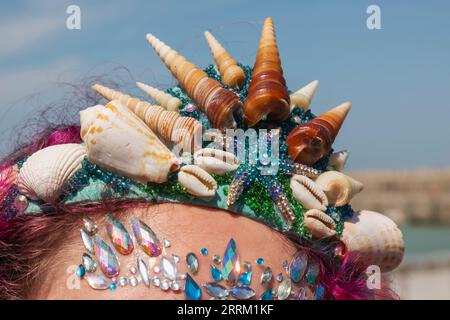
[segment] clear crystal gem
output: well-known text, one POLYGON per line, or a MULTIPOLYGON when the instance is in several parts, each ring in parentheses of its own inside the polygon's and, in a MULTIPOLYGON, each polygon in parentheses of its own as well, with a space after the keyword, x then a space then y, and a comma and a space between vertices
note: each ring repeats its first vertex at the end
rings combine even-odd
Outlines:
POLYGON ((131 274, 136 275, 137 273, 137 268, 133 266, 133 268, 132 266, 129 270, 131 274))
POLYGON ((98 236, 96 236, 94 246, 94 251, 101 269, 104 274, 108 277, 116 277, 119 273, 119 263, 117 257, 111 247, 98 236))
POLYGON ((233 287, 229 290, 231 294, 234 298, 242 300, 246 300, 251 298, 255 295, 255 291, 249 287, 244 285, 238 285, 234 287, 233 287))
POLYGON ((90 287, 97 290, 103 290, 108 289, 111 283, 105 276, 96 274, 87 274, 85 277, 90 287))
POLYGON ((175 263, 165 256, 161 258, 161 264, 160 262, 162 272, 165 277, 171 280, 176 280, 177 273, 177 269, 175 263))
POLYGON ((178 274, 177 277, 178 280, 185 280, 186 278, 186 274, 184 273, 180 273, 182 274, 178 274))
POLYGON ((180 290, 181 287, 179 282, 176 281, 172 281, 170 284, 170 289, 174 291, 176 291, 180 290))
POLYGON ((218 281, 222 280, 223 276, 222 277, 222 272, 216 267, 212 264, 210 266, 210 270, 212 278, 216 281, 218 281))
POLYGON ((279 300, 285 300, 290 296, 292 289, 292 283, 290 279, 286 279, 282 281, 278 287, 277 292, 277 296, 279 300))
POLYGON ((163 245, 166 249, 167 248, 171 246, 171 242, 169 240, 165 239, 163 241, 163 245))
POLYGON ((170 284, 169 280, 165 279, 161 281, 160 285, 160 289, 164 291, 166 291, 170 288, 170 284))
POLYGON ((93 220, 87 217, 83 218, 83 228, 87 234, 88 233, 91 237, 92 236, 96 234, 98 230, 97 226, 93 220))
POLYGON ((303 277, 305 273, 307 266, 308 262, 306 254, 300 253, 292 259, 292 260, 289 267, 289 274, 291 279, 294 283, 298 283, 303 277))
POLYGON ((80 233, 82 240, 84 246, 88 252, 93 254, 94 252, 94 244, 91 238, 87 232, 83 229, 80 229, 80 233))
POLYGON ((284 260, 283 263, 283 268, 287 270, 289 267, 289 262, 286 260, 284 260))
POLYGON ((236 246, 234 239, 230 239, 224 254, 222 264, 222 273, 225 280, 231 284, 234 284, 236 281, 240 272, 239 258, 236 246))
POLYGON ((270 267, 266 267, 264 270, 263 274, 261 276, 261 284, 265 285, 266 284, 270 283, 272 281, 273 275, 272 269, 270 267))
POLYGON ((158 276, 154 276, 152 279, 152 285, 156 287, 159 287, 161 283, 160 278, 158 276))
POLYGON ((222 298, 228 296, 229 292, 225 287, 217 283, 213 282, 209 282, 204 285, 204 287, 205 289, 210 296, 218 298, 222 298))
POLYGON ((152 231, 150 227, 137 218, 133 217, 131 221, 132 221, 132 226, 136 239, 138 243, 147 254, 152 257, 156 257, 160 255, 162 251, 161 247, 161 243, 154 232, 152 231))
POLYGON ((278 282, 284 281, 283 280, 284 278, 282 273, 279 273, 276 278, 278 282))
POLYGON ((244 285, 249 285, 251 283, 252 275, 252 271, 248 271, 244 272, 239 275, 238 282, 239 282, 244 285))
POLYGON ((130 277, 128 283, 129 281, 129 283, 132 287, 136 287, 138 283, 138 281, 136 277, 135 276, 131 276, 133 277, 130 277))
POLYGON ((154 266, 153 269, 154 272, 156 273, 160 273, 160 267, 158 266, 154 266))
POLYGON ((114 246, 121 254, 126 255, 130 254, 134 248, 133 242, 128 232, 119 219, 118 219, 112 215, 108 215, 106 218, 106 228, 109 236, 114 246))
POLYGON ((189 274, 186 274, 186 279, 184 291, 186 298, 190 300, 199 300, 201 296, 202 292, 200 287, 199 286, 193 279, 189 274))
POLYGON ((125 287, 127 285, 128 281, 125 277, 119 277, 118 282, 121 287, 125 287))
POLYGON ((186 262, 189 269, 191 273, 196 274, 198 271, 199 265, 197 256, 193 253, 191 252, 186 255, 186 262))
POLYGON ((83 265, 87 272, 94 272, 96 271, 97 265, 93 258, 87 253, 83 253, 82 257, 82 261, 83 265))
POLYGON ((137 262, 139 273, 141 276, 141 278, 145 285, 148 286, 150 285, 148 270, 147 266, 143 259, 139 258, 137 258, 137 262))
POLYGON ((180 257, 177 255, 173 254, 172 257, 174 262, 177 263, 180 261, 180 257))

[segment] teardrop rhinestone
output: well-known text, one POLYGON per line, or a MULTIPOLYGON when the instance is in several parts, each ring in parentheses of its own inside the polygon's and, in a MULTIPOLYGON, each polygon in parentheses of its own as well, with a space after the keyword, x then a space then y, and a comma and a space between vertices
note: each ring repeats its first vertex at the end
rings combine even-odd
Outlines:
POLYGON ((161 258, 160 267, 165 277, 171 280, 176 280, 177 274, 177 269, 175 263, 165 256, 161 258))
POLYGON ((240 271, 239 257, 234 239, 230 239, 224 254, 222 264, 222 271, 223 277, 228 283, 233 284, 236 282, 240 271))
POLYGON ((279 273, 276 278, 277 281, 279 282, 283 281, 284 278, 282 273, 279 273))
POLYGON ((196 274, 198 271, 199 265, 197 256, 193 253, 191 252, 186 255, 186 262, 189 269, 191 273, 196 274))
POLYGON ((307 266, 308 262, 307 257, 304 253, 300 253, 292 259, 292 260, 289 267, 289 274, 291 279, 294 283, 298 283, 303 277, 306 271, 307 266))
POLYGON ((244 285, 238 285, 234 287, 233 287, 229 290, 232 296, 237 299, 242 300, 246 300, 252 298, 254 295, 255 297, 255 291, 249 287, 244 285))
POLYGON ((97 226, 93 220, 87 217, 83 218, 83 229, 91 236, 95 235, 96 234, 98 230, 97 226))
POLYGON ((261 276, 261 284, 265 285, 271 282, 273 278, 273 273, 271 268, 270 267, 266 267, 264 270, 263 274, 261 276))
POLYGON ((111 247, 98 236, 96 236, 94 246, 94 251, 101 269, 104 274, 108 277, 116 277, 119 273, 119 263, 117 257, 111 247))
POLYGON ((120 221, 120 220, 112 215, 108 215, 106 218, 106 228, 109 236, 114 246, 121 254, 126 255, 130 254, 134 248, 133 242, 128 232, 120 221))
POLYGON ((214 282, 209 282, 204 285, 204 287, 205 289, 210 296, 218 298, 222 298, 228 296, 229 292, 225 287, 221 285, 214 282))
POLYGON ((133 217, 131 220, 134 234, 138 243, 147 254, 151 257, 156 257, 160 255, 162 251, 161 244, 160 240, 158 239, 156 235, 150 227, 137 218, 133 217))
POLYGON ((320 267, 316 259, 312 260, 310 259, 308 262, 308 269, 306 273, 305 277, 308 283, 311 287, 315 285, 317 281, 319 275, 320 269, 320 267))
POLYGON ((277 294, 278 300, 285 300, 290 296, 292 289, 292 283, 290 279, 286 279, 282 282, 281 282, 279 286, 278 285, 277 294))
POLYGON ((239 282, 244 285, 249 285, 251 283, 252 275, 252 271, 247 271, 245 272, 240 274, 238 279, 238 283, 239 282))
POLYGON ((210 264, 210 270, 212 278, 216 281, 221 281, 223 277, 222 274, 222 272, 216 267, 212 264, 210 264))
POLYGON ((261 295, 259 299, 262 300, 273 300, 273 294, 271 289, 267 290, 261 295))
POLYGON ((143 259, 139 258, 137 258, 137 264, 140 275, 142 280, 146 286, 150 286, 149 274, 147 266, 143 259))
POLYGON ((105 276, 96 274, 87 274, 85 277, 90 287, 97 290, 104 290, 108 289, 111 283, 105 276))
POLYGON ((87 253, 83 253, 82 257, 82 261, 83 265, 87 272, 95 272, 97 267, 97 265, 93 258, 88 254, 87 253))
POLYGON ((82 240, 83 244, 87 251, 93 254, 94 252, 94 246, 93 242, 91 238, 88 234, 84 229, 80 229, 80 233, 82 240))
POLYGON ((199 300, 201 296, 202 292, 200 287, 199 286, 193 279, 189 274, 186 274, 186 279, 184 291, 186 298, 190 300, 199 300))

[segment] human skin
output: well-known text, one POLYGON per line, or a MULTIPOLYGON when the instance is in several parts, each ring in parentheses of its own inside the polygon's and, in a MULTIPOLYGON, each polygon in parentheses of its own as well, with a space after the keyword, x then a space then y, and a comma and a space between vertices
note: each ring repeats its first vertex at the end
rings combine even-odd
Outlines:
MULTIPOLYGON (((181 258, 178 267, 180 272, 187 272, 185 257, 188 252, 195 252, 199 260, 199 273, 192 277, 200 286, 213 280, 210 274, 210 266, 214 254, 223 255, 228 242, 232 237, 236 242, 241 263, 248 260, 252 265, 253 273, 251 286, 256 292, 256 298, 266 290, 260 283, 260 278, 265 266, 269 266, 273 269, 274 278, 279 272, 285 274, 282 265, 285 260, 289 261, 296 252, 295 246, 282 234, 260 223, 239 215, 233 214, 224 210, 177 204, 158 204, 145 207, 131 208, 115 214, 131 234, 130 218, 134 215, 150 226, 160 239, 168 239, 171 243, 170 247, 165 249, 168 255, 176 254, 181 258), (199 250, 204 247, 209 251, 207 256, 201 255, 199 250), (257 265, 256 260, 261 256, 264 260, 264 266, 257 265)), ((176 293, 170 290, 164 291, 152 286, 148 288, 141 282, 135 288, 128 285, 123 288, 118 286, 115 291, 105 290, 93 290, 84 279, 79 282, 79 288, 66 285, 76 279, 73 273, 74 267, 81 263, 81 256, 85 251, 79 233, 82 223, 81 218, 79 224, 68 227, 67 234, 63 237, 61 244, 52 255, 47 264, 46 270, 36 287, 29 295, 29 299, 185 299, 183 291, 176 293)), ((129 276, 129 266, 135 264, 136 258, 135 253, 142 253, 141 257, 145 255, 135 242, 135 250, 131 255, 124 256, 117 253, 121 267, 121 275, 129 276)), ((105 229, 104 212, 89 216, 97 223, 100 236, 111 245, 105 229)), ((202 299, 209 299, 209 296, 203 288, 202 299)), ((154 276, 154 272, 150 269, 150 278, 154 276)), ((155 259, 159 265, 159 259, 155 259)))

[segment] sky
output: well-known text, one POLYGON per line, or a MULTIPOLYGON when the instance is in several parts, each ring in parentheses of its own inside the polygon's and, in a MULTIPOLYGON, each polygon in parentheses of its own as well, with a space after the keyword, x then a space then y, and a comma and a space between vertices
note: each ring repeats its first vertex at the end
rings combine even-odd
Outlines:
MULTIPOLYGON (((75 1, 24 1, 1 1, 0 9, 0 155, 7 154, 13 147, 12 137, 20 133, 18 127, 48 104, 57 101, 67 93, 66 83, 76 84, 96 75, 109 75, 111 79, 130 84, 137 80, 162 88, 170 87, 176 82, 145 40, 146 33, 152 33, 199 66, 203 67, 213 62, 202 32, 208 29, 240 63, 253 65, 262 23, 265 17, 271 16, 274 22, 285 76, 290 90, 296 90, 315 79, 321 82, 311 106, 313 112, 318 115, 345 101, 352 101, 352 108, 334 145, 335 150, 350 150, 349 169, 440 167, 449 167, 450 161, 450 2, 433 0, 420 2, 402 1, 359 0, 351 1, 233 1, 75 1), (369 5, 379 5, 381 12, 381 30, 369 30, 366 25, 367 16, 366 10, 369 5), (81 10, 81 30, 66 29, 67 8, 71 5, 78 5, 81 10)), ((129 86, 127 93, 137 94, 137 90, 129 86)))

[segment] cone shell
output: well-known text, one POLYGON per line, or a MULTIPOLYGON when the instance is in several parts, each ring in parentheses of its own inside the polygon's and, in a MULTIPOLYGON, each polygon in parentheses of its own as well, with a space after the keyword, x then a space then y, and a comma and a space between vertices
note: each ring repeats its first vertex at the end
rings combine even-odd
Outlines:
POLYGON ((156 101, 156 103, 164 108, 169 111, 173 111, 178 112, 179 108, 182 104, 181 100, 171 95, 160 90, 140 82, 137 82, 136 85, 144 92, 149 96, 156 101))
POLYGON ((181 168, 178 174, 178 181, 182 186, 186 188, 187 192, 195 196, 205 198, 213 197, 217 189, 217 183, 213 177, 207 172, 201 168, 195 165, 186 165, 181 168))
POLYGON ((47 147, 36 152, 27 159, 20 170, 17 180, 17 184, 19 192, 31 199, 35 200, 40 199, 50 203, 56 202, 62 193, 67 184, 69 179, 81 168, 81 163, 86 155, 86 151, 85 147, 79 144, 62 144, 47 147))
POLYGON ((312 100, 316 92, 319 82, 318 80, 315 80, 310 83, 304 87, 295 92, 290 95, 291 109, 291 110, 296 107, 302 108, 305 111, 307 111, 312 100))
POLYGON ((328 199, 329 204, 338 207, 348 204, 353 197, 357 194, 362 191, 364 187, 362 183, 350 177, 345 175, 340 172, 334 171, 328 171, 323 173, 317 178, 315 182, 320 189, 325 193, 328 199))
POLYGON ((335 228, 336 230, 336 224, 332 218, 325 213, 317 209, 312 209, 307 211, 304 215, 303 220, 305 226, 310 234, 316 238, 321 239, 334 236, 336 233, 335 228))
POLYGON ((212 127, 222 130, 236 127, 236 123, 233 114, 243 108, 238 95, 222 87, 218 81, 208 77, 206 73, 198 68, 177 52, 149 33, 146 38, 180 84, 186 91, 191 98, 196 101, 201 111, 205 113, 212 127))
POLYGON ((244 112, 246 121, 249 126, 253 126, 266 116, 268 120, 275 121, 283 121, 290 115, 290 100, 281 66, 272 19, 268 17, 264 23, 251 81, 248 90, 248 95, 244 105, 244 112))
POLYGON ((242 88, 245 78, 245 74, 241 67, 237 63, 230 55, 221 45, 214 37, 210 32, 206 31, 204 34, 218 68, 222 79, 222 82, 230 87, 237 88, 242 88))
POLYGON ((307 209, 315 209, 326 210, 326 206, 328 205, 328 200, 325 194, 314 181, 305 176, 299 175, 294 175, 291 179, 290 183, 290 187, 293 195, 296 200, 300 203, 307 209))
POLYGON ((344 170, 347 159, 348 159, 349 153, 346 149, 342 151, 336 152, 332 154, 331 155, 329 159, 328 166, 327 165, 328 170, 335 170, 341 172, 344 170))
POLYGON ((351 107, 350 103, 346 102, 311 120, 304 124, 301 124, 291 131, 286 140, 288 147, 288 152, 293 161, 308 165, 312 165, 330 152, 333 143, 351 107))
POLYGON ((402 234, 398 227, 392 220, 381 214, 373 211, 362 210, 354 214, 351 220, 345 222, 341 240, 345 244, 346 248, 347 254, 360 258, 360 261, 368 266, 373 265, 379 266, 382 272, 388 272, 393 270, 401 263, 404 252, 404 243, 402 234))
POLYGON ((83 137, 86 146, 89 161, 115 173, 129 177, 141 183, 154 182, 158 183, 165 182, 169 173, 179 167, 176 158, 172 153, 142 121, 118 100, 113 100, 100 111, 98 107, 88 108, 80 112, 81 128, 82 132, 87 132, 83 137))
POLYGON ((237 158, 231 153, 221 150, 209 148, 204 148, 194 153, 194 163, 209 173, 212 173, 220 175, 231 172, 236 171, 239 165, 237 158))

